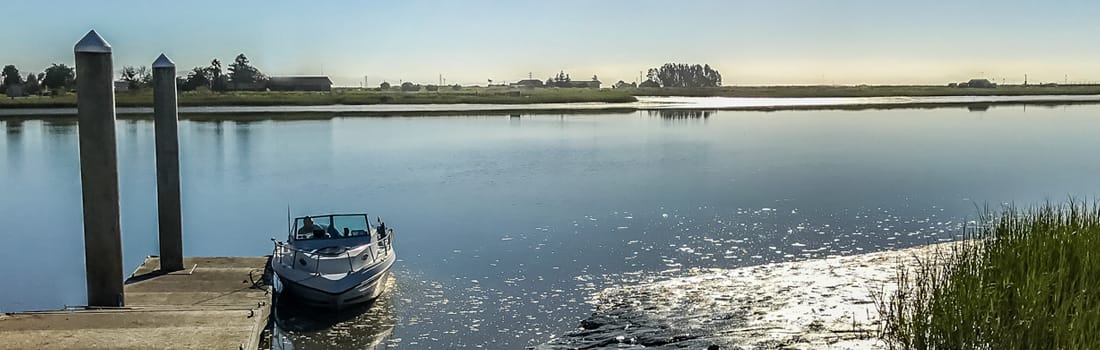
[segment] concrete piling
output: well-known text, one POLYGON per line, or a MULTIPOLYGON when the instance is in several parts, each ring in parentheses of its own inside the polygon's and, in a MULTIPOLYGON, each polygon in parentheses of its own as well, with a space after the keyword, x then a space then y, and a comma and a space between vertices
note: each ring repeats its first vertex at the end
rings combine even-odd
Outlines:
POLYGON ((175 63, 162 53, 152 64, 153 75, 157 186, 158 190, 159 241, 160 247, 160 270, 165 271, 177 271, 183 269, 183 258, 179 158, 176 74, 175 63))
POLYGON ((111 46, 93 30, 81 39, 74 47, 76 68, 79 147, 81 172, 85 256, 88 305, 101 307, 124 306, 124 291, 116 140, 115 131, 115 103, 113 87, 113 67, 111 46))

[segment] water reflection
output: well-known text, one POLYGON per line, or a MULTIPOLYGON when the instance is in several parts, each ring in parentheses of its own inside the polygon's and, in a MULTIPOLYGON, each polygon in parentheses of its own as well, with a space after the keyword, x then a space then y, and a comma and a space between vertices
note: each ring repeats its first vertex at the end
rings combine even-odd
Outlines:
POLYGON ((375 301, 348 309, 334 310, 320 310, 295 303, 289 298, 285 298, 277 304, 273 319, 277 328, 273 332, 273 349, 288 349, 292 348, 313 349, 375 349, 386 348, 383 344, 392 334, 397 323, 394 299, 396 279, 391 273, 386 280, 386 291, 375 301))
POLYGON ((23 127, 23 121, 16 119, 4 121, 5 129, 5 137, 7 165, 11 168, 14 169, 19 167, 22 161, 23 150, 23 141, 22 137, 23 127))
POLYGON ((232 122, 234 129, 234 146, 236 153, 233 163, 237 166, 236 170, 245 180, 252 176, 251 156, 252 152, 251 146, 253 142, 251 139, 252 125, 257 123, 256 121, 244 120, 232 122))
POLYGON ((970 104, 972 105, 967 105, 967 107, 968 111, 973 112, 983 112, 988 111, 991 107, 991 105, 987 104, 970 104))
POLYGON ((74 119, 48 119, 43 121, 45 128, 45 130, 48 134, 56 136, 61 136, 70 134, 74 132, 78 122, 74 119))
POLYGON ((709 118, 714 111, 708 110, 652 110, 647 112, 651 117, 656 116, 665 119, 677 120, 698 119, 704 119, 709 118))

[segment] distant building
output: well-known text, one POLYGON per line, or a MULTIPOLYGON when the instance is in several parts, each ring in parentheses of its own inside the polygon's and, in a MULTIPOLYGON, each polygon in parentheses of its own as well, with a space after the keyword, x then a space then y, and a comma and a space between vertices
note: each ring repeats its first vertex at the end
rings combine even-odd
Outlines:
POLYGON ((551 81, 546 84, 547 87, 568 88, 593 88, 597 89, 600 88, 602 84, 599 80, 581 81, 564 80, 562 81, 551 81))
POLYGON ((129 89, 129 83, 130 82, 118 80, 120 81, 114 81, 113 84, 115 93, 116 92, 121 92, 128 91, 129 89))
POLYGON ((570 88, 590 88, 599 89, 603 83, 598 80, 592 80, 588 81, 573 81, 561 82, 557 84, 557 87, 570 88))
POLYGON ((996 84, 987 79, 972 79, 967 82, 969 87, 974 88, 995 88, 996 84))
POLYGON ((526 80, 521 80, 515 83, 510 84, 510 86, 515 87, 528 87, 532 88, 537 87, 543 87, 544 85, 543 81, 536 79, 524 79, 526 80))
POLYGON ((270 78, 268 85, 268 89, 275 91, 331 91, 333 83, 327 76, 275 76, 270 78))
POLYGON ((956 86, 960 88, 996 88, 997 84, 994 83, 987 79, 972 79, 967 82, 959 83, 956 86))
POLYGON ((594 88, 598 89, 602 84, 595 75, 594 75, 590 81, 575 81, 570 78, 568 74, 565 74, 563 70, 558 75, 547 80, 545 84, 546 87, 569 88, 594 88))
POLYGON ((262 80, 257 82, 249 83, 244 83, 234 82, 230 84, 229 89, 235 91, 262 91, 268 88, 268 80, 262 80))

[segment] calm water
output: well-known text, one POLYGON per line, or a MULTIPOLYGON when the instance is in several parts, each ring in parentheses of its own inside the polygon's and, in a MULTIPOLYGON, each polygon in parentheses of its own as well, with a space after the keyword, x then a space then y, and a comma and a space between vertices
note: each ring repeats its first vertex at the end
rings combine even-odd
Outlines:
MULTIPOLYGON (((287 205, 298 214, 360 210, 382 216, 397 232, 398 261, 390 295, 362 314, 327 315, 321 320, 290 314, 285 323, 297 345, 360 348, 378 343, 405 348, 515 348, 539 343, 574 327, 589 312, 588 295, 608 285, 640 282, 693 267, 732 267, 908 246, 953 238, 957 227, 974 216, 976 205, 1091 196, 1099 194, 1100 105, 1047 108, 1014 106, 975 112, 961 109, 852 111, 735 112, 650 114, 496 116, 480 117, 343 118, 305 121, 184 122, 180 123, 186 255, 269 255, 271 237, 284 238, 287 205)), ((76 125, 72 120, 0 120, 0 227, 9 228, 0 235, 0 311, 47 309, 84 303, 82 229, 76 125)), ((157 248, 153 125, 150 121, 119 120, 118 128, 125 266, 129 272, 157 248)))

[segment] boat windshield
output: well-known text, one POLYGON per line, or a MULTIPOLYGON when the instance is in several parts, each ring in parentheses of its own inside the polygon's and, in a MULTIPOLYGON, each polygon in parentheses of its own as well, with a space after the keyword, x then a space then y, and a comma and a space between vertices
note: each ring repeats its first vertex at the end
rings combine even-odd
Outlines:
POLYGON ((347 214, 345 215, 332 215, 310 216, 295 219, 293 235, 296 240, 332 239, 367 236, 369 231, 368 219, 366 214, 347 214))

